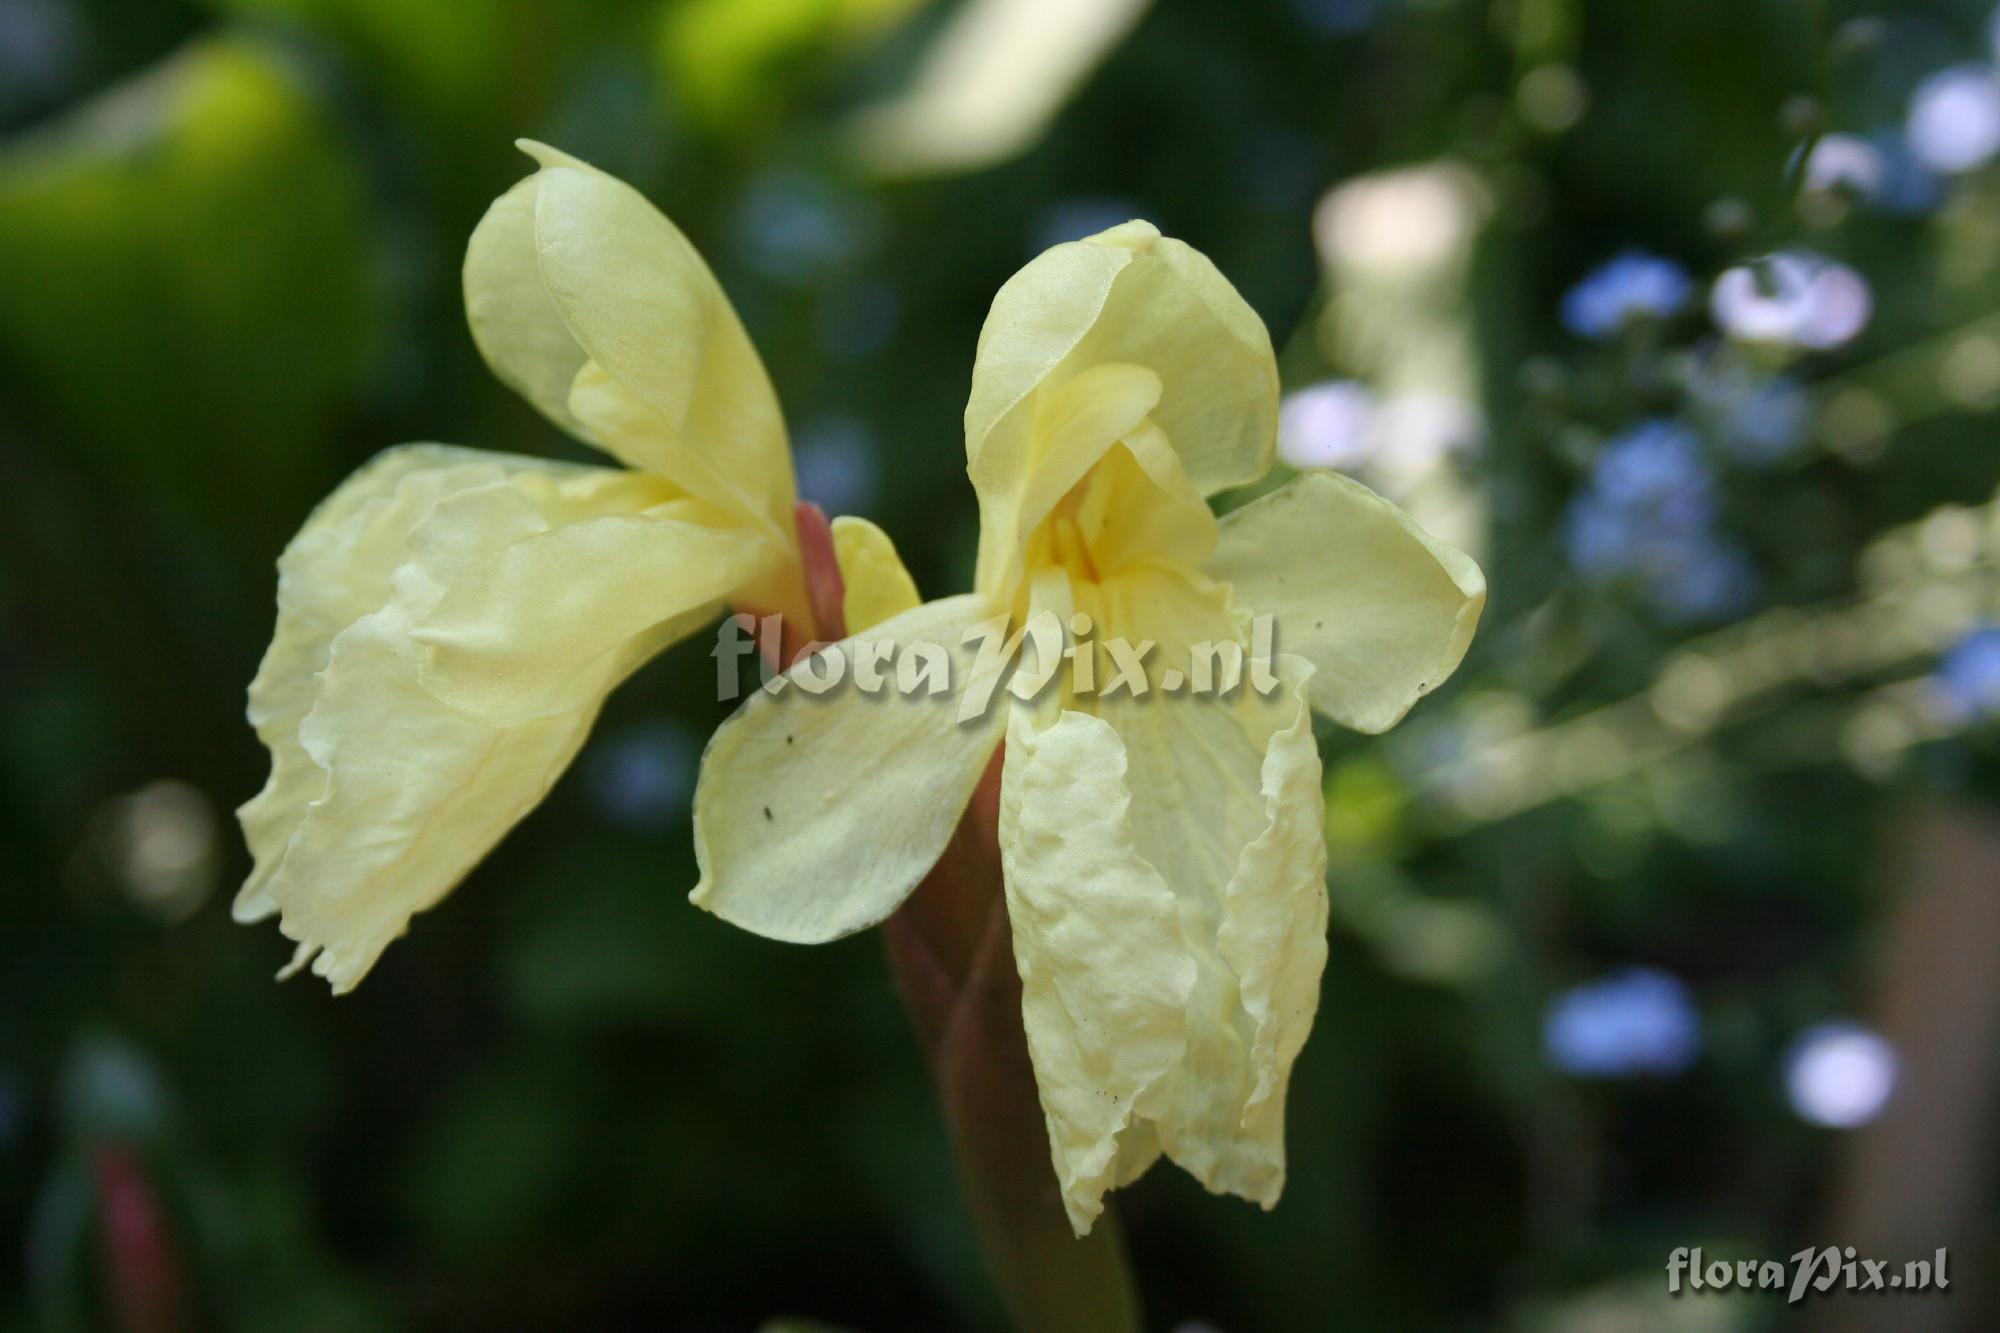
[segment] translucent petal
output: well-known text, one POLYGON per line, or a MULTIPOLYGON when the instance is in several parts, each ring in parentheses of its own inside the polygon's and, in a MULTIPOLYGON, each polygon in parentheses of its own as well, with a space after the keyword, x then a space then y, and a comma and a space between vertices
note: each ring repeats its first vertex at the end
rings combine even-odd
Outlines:
POLYGON ((627 184, 541 144, 522 144, 542 165, 535 197, 535 242, 542 280, 556 310, 591 364, 579 368, 568 407, 611 450, 630 464, 657 472, 711 503, 737 507, 782 530, 795 495, 782 415, 766 371, 724 292, 693 246, 670 221, 627 184), (593 414, 576 395, 586 394, 593 414))
POLYGON ((1158 683, 1168 668, 1189 679, 1196 645, 1228 639, 1239 631, 1224 587, 1181 573, 1142 570, 1105 584, 1100 593, 1101 634, 1155 643, 1151 694, 1102 694, 1089 705, 1108 723, 1129 755, 1130 816, 1135 846, 1173 891, 1196 978, 1186 1010, 1187 1056, 1157 1092, 1153 1116, 1164 1152, 1209 1187, 1270 1205, 1283 1187, 1283 1088, 1314 1009, 1324 954, 1324 856, 1318 755, 1306 702, 1311 665, 1299 657, 1279 657, 1269 693, 1260 693, 1254 674, 1233 692, 1216 695, 1161 690, 1158 683))
POLYGON ((598 443, 590 429, 571 415, 568 404, 571 385, 588 358, 569 331, 543 282, 534 236, 536 202, 541 178, 536 174, 523 179, 494 201, 473 232, 467 247, 462 276, 467 318, 474 341, 494 373, 564 431, 587 442, 598 443))
POLYGON ((1216 548, 1218 525, 1207 503, 1187 479, 1161 430, 1146 420, 1131 430, 1098 462, 1076 502, 1075 519, 1098 577, 1109 578, 1128 568, 1153 562, 1195 568, 1216 548))
POLYGON ((1024 550, 1036 529, 1065 496, 1088 477, 1118 441, 1141 428, 1148 413, 1158 402, 1162 388, 1157 374, 1136 365, 1110 363, 1094 367, 1035 395, 1029 461, 1009 486, 981 489, 981 553, 978 588, 991 596, 1003 596, 1018 582, 1024 550))
POLYGON ((1466 652, 1485 602, 1485 577, 1468 555, 1420 530, 1402 511, 1358 483, 1331 473, 1311 472, 1223 517, 1219 547, 1205 568, 1210 575, 1231 585, 1239 611, 1272 616, 1278 649, 1304 656, 1315 665, 1312 706, 1345 725, 1371 734, 1392 727, 1421 696, 1447 679, 1466 652))
POLYGON ((1177 1067, 1186 1049, 1186 1009, 1196 970, 1183 945, 1176 899, 1157 870, 1136 852, 1128 810, 1125 748, 1103 720, 1071 710, 1040 732, 1026 712, 1015 713, 1008 731, 999 824, 1008 907, 1023 992, 1023 1020, 1065 1208, 1077 1235, 1086 1234, 1101 1211, 1104 1192, 1136 1174, 1159 1153, 1158 1139, 1144 1118, 1157 1086, 1177 1067))
POLYGON ((844 621, 849 634, 865 631, 920 604, 917 588, 886 533, 870 521, 852 516, 838 516, 831 521, 831 531, 844 584, 844 621))
POLYGON ((965 595, 915 607, 794 665, 780 693, 757 692, 718 730, 704 754, 695 797, 695 844, 703 879, 690 897, 698 905, 762 936, 796 942, 821 942, 874 925, 897 907, 938 858, 1003 732, 1005 711, 997 706, 962 724, 956 717, 964 689, 975 688, 973 651, 962 639, 967 629, 994 615, 984 598, 965 595), (895 644, 899 658, 921 643, 933 644, 949 661, 951 688, 937 695, 899 691, 891 664, 882 690, 864 693, 851 677, 819 694, 809 693, 796 682, 823 670, 830 653, 851 664, 874 642, 895 644))
MULTIPOLYGON (((1020 271, 998 292, 980 337, 966 415, 968 471, 981 497, 982 513, 1004 514, 1017 506, 1038 464, 1038 391, 1055 391, 1081 373, 1110 363, 1143 367, 1158 377, 1162 390, 1150 415, 1179 455, 1186 474, 1203 494, 1257 479, 1269 468, 1275 450, 1278 380, 1269 338, 1260 320, 1206 257, 1143 222, 1131 222, 1088 239, 1051 248, 1020 271)), ((982 545, 982 581, 1007 552, 982 545)), ((982 536, 983 543, 1013 541, 1012 532, 982 536)))
POLYGON ((1252 1024, 1247 1058, 1254 1082, 1239 1121, 1241 1133, 1258 1146, 1257 1159, 1278 1164, 1277 1179, 1261 1202, 1274 1203, 1283 1178, 1285 1101, 1291 1067, 1305 1042, 1317 1008, 1327 949, 1326 855, 1321 764, 1307 701, 1310 666, 1290 657, 1282 674, 1288 689, 1262 717, 1279 725, 1266 742, 1260 782, 1266 824, 1245 848, 1226 890, 1218 940, 1220 952, 1238 979, 1239 1001, 1252 1024))
POLYGON ((1257 1080, 1251 1064, 1252 1021, 1240 1002, 1238 977, 1219 947, 1227 886, 1235 876, 1245 848, 1262 832, 1266 818, 1258 787, 1263 749, 1228 703, 1210 699, 1122 698, 1100 702, 1097 709, 1129 753, 1133 835, 1142 856, 1159 871, 1176 898, 1187 951, 1197 974, 1184 1014, 1189 1053, 1179 1075, 1162 1088, 1155 1119, 1166 1154, 1212 1189, 1258 1199, 1274 1198, 1283 1173, 1261 1145, 1240 1134, 1240 1122, 1257 1080))
POLYGON ((440 445, 412 445, 386 451, 355 472, 314 510, 278 561, 278 616, 273 638, 249 690, 248 719, 272 755, 273 770, 263 789, 237 812, 256 866, 233 910, 240 920, 264 919, 278 909, 262 888, 309 803, 318 793, 322 776, 298 742, 298 727, 313 706, 334 635, 387 600, 391 572, 405 557, 400 536, 443 493, 454 464, 484 465, 488 456, 440 445), (403 480, 423 473, 423 484, 402 487, 403 480))
POLYGON ((550 147, 522 141, 543 169, 496 199, 470 239, 464 270, 465 301, 473 336, 496 374, 564 430, 780 535, 794 494, 781 412, 761 362, 721 288, 699 255, 671 222, 628 185, 550 147))
POLYGON ((600 698, 518 726, 496 726, 449 708, 421 684, 414 630, 453 583, 509 545, 671 492, 661 483, 614 472, 434 446, 417 446, 387 454, 346 482, 309 520, 281 559, 278 628, 251 692, 251 720, 274 755, 271 780, 240 813, 257 864, 235 907, 243 920, 278 913, 282 929, 338 991, 351 988, 414 915, 439 901, 546 792, 581 744, 600 698))
POLYGON ((1153 697, 1097 706, 1097 716, 1070 711, 1043 733, 1017 715, 1010 729, 1001 807, 1001 840, 1030 1047, 1049 1124, 1052 1155, 1073 1224, 1082 1232, 1097 1214, 1103 1191, 1136 1178, 1163 1150, 1210 1188, 1272 1205, 1285 1182, 1284 1109, 1290 1070, 1314 1017, 1325 955, 1326 896, 1320 767, 1306 696, 1311 664, 1290 656, 1278 662, 1279 688, 1266 697, 1247 690, 1234 699, 1153 697))
POLYGON ((785 558, 770 540, 749 528, 709 526, 717 516, 697 502, 680 499, 637 513, 580 518, 504 546, 454 576, 438 603, 415 626, 412 636, 422 650, 420 680, 446 704, 491 723, 505 725, 575 710, 607 692, 628 667, 712 619, 732 592, 785 558))

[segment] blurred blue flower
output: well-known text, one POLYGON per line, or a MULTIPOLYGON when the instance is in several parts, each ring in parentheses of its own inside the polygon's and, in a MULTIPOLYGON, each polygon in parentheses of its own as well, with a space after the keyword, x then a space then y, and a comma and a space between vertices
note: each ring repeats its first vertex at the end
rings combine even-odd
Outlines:
POLYGON ((1652 604, 1669 620, 1686 623, 1722 621, 1738 615, 1752 607, 1759 587, 1758 575, 1748 555, 1739 546, 1703 533, 1660 553, 1659 566, 1649 572, 1647 587, 1652 604))
POLYGON ((1799 382, 1782 376, 1760 383, 1732 403, 1720 437, 1733 456, 1745 463, 1759 467, 1780 461, 1794 454, 1805 439, 1812 409, 1811 396, 1799 382))
POLYGON ((700 748, 683 728, 667 721, 635 726, 592 743, 584 755, 583 774, 595 806, 608 820, 635 832, 653 834, 669 830, 685 819, 700 748))
POLYGON ((1925 212, 1937 206, 1943 192, 1937 175, 1913 154, 1906 134, 1900 126, 1885 126, 1865 136, 1847 133, 1829 133, 1815 141, 1802 167, 1803 185, 1813 191, 1841 190, 1887 212, 1909 215, 1925 212))
POLYGON ((737 209, 736 224, 746 261, 763 276, 783 281, 802 282, 818 279, 847 266, 871 248, 880 229, 879 220, 867 202, 842 191, 828 181, 796 169, 771 169, 750 180, 737 209))
POLYGON ((1880 182, 1871 195, 1871 202, 1889 212, 1908 216, 1929 212, 1938 206, 1943 192, 1939 176, 1916 157, 1902 128, 1890 126, 1877 130, 1869 139, 1880 155, 1882 169, 1880 182))
POLYGON ((1571 502, 1563 532, 1569 564, 1584 578, 1597 583, 1635 582, 1656 610, 1673 621, 1717 620, 1738 613, 1752 600, 1758 583, 1748 556, 1713 531, 1717 510, 1715 476, 1698 437, 1683 424, 1658 419, 1645 422, 1609 443, 1598 456, 1585 489, 1571 502))
POLYGON ((1894 1048, 1877 1033, 1852 1022, 1840 1021, 1819 1025, 1799 1035, 1786 1055, 1785 1077, 1788 1095, 1795 1112, 1809 1123, 1832 1128, 1855 1128, 1877 1118, 1898 1083, 1900 1062, 1894 1048))
POLYGON ((1709 511, 1707 503, 1714 477, 1705 458, 1699 438, 1684 425, 1664 419, 1649 419, 1608 443, 1596 459, 1592 480, 1596 491, 1615 504, 1655 506, 1686 519, 1705 519, 1709 511))
POLYGON ((1789 376, 1767 374, 1751 367, 1724 349, 1713 349, 1693 362, 1688 378, 1688 394, 1713 436, 1732 460, 1753 467, 1771 466, 1794 455, 1805 441, 1812 416, 1813 400, 1805 386, 1789 376))
POLYGON ((0 110, 15 111, 37 98, 55 95, 72 83, 80 70, 85 50, 85 30, 80 16, 73 6, 61 0, 0 0, 0 110))
POLYGON ((874 434, 864 422, 850 416, 831 416, 814 420, 799 430, 794 441, 793 458, 801 498, 818 503, 830 515, 863 513, 876 496, 880 471, 874 434))
POLYGON ((1634 564, 1635 535, 1622 512, 1594 493, 1586 492, 1572 501, 1566 519, 1564 534, 1569 563, 1577 572, 1594 581, 1612 581, 1628 572, 1634 564))
POLYGON ((1934 686, 1951 712, 1962 721, 1968 722, 1988 719, 2000 714, 2000 626, 1983 626, 1962 637, 1940 660, 1933 677, 1934 686))
POLYGON ((1692 1066, 1700 1050, 1700 1022, 1685 984, 1671 974, 1648 967, 1628 967, 1562 993, 1551 1003, 1544 1017, 1544 1048, 1553 1066, 1572 1075, 1600 1078, 1675 1075, 1692 1066))
POLYGON ((1990 68, 1982 65, 1965 65, 1937 72, 1923 81, 1913 94, 1905 124, 1910 147, 1920 161, 1933 170, 1948 174, 1967 171, 1984 164, 2000 151, 2000 80, 1990 68))
POLYGON ((1686 270, 1675 261, 1630 248, 1596 268, 1567 292, 1562 301, 1562 320, 1571 333, 1590 339, 1607 339, 1631 321, 1638 318, 1665 318, 1684 307, 1693 288, 1686 270))

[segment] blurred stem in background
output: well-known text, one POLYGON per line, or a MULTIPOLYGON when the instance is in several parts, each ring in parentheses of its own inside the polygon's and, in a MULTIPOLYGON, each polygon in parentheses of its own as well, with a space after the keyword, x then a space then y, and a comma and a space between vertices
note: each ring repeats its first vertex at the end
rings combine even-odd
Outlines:
POLYGON ((1085 1328, 1113 1333, 1140 1328, 1137 1297, 1115 1212, 1107 1210, 1087 1237, 1073 1236, 1052 1169, 1044 1120, 1022 1026, 1022 996, 1003 891, 997 832, 1002 750, 995 755, 944 855, 912 896, 884 925, 890 961, 927 1058, 953 1139, 960 1179, 991 1272, 1020 1328, 1085 1328))
MULTIPOLYGON (((1990 1036, 2000 1018, 2000 978, 1989 962, 2000 939, 2000 824, 1987 809, 1954 799, 1919 800, 1892 828, 1884 871, 1890 904, 1873 1005, 1875 1025, 1899 1055, 1898 1095, 1881 1118, 1854 1139, 1841 1164, 1827 1232, 1864 1255, 1916 1258, 1944 1246, 1959 1266, 1953 1280, 1972 1285, 1981 1309, 1990 1290, 1988 1205, 1995 1093, 2000 1084, 2000 1057, 1990 1036)), ((1848 1301, 1827 1310, 1825 1327, 1847 1333, 1908 1327, 1908 1313, 1874 1301, 1848 1301)), ((1979 1316, 1940 1315, 1938 1327, 1975 1328, 1979 1316)))

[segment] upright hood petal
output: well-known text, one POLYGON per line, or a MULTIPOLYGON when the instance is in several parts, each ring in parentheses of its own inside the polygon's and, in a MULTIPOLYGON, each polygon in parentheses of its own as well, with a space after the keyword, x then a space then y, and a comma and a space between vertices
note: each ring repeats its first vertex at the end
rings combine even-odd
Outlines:
POLYGON ((464 271, 466 307, 473 336, 495 372, 560 427, 629 463, 670 479, 689 493, 775 530, 787 531, 794 486, 781 411, 767 373, 726 295, 695 248, 669 220, 626 183, 545 145, 522 141, 542 169, 496 200, 469 242, 464 271))
POLYGON ((981 500, 981 588, 987 588, 1019 537, 1020 509, 1034 481, 1043 450, 1036 424, 1044 393, 1059 391, 1073 378, 1105 365, 1140 366, 1159 381, 1150 415, 1179 456, 1183 470, 1203 495, 1258 479, 1269 469, 1275 448, 1279 380, 1268 332, 1240 295, 1204 255, 1137 220, 1044 252, 1011 278, 996 295, 979 340, 965 422, 969 474, 981 500))

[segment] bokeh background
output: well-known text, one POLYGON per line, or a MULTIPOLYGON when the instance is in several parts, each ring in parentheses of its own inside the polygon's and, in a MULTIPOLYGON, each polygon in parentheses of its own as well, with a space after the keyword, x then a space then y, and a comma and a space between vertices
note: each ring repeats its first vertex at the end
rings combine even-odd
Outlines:
POLYGON ((230 814, 264 776, 242 698, 273 620, 273 559, 317 498, 377 449, 415 438, 581 457, 483 369, 463 326, 457 264, 483 206, 530 167, 510 141, 532 134, 633 180, 696 240, 742 312, 785 402, 806 495, 885 524, 931 595, 965 585, 976 535, 959 423, 978 326, 996 286, 1040 248, 1139 215, 1208 252, 1271 326, 1287 382, 1282 457, 1357 473, 1483 560, 1494 595, 1460 675, 1385 739, 1325 734, 1334 926, 1321 1015, 1293 1084, 1289 1191, 1268 1216, 1161 1168, 1120 1198, 1153 1327, 1230 1329, 2000 1328, 1991 1149, 2000 1010, 1999 614, 2000 31, 1977 2, 1817 0, 1215 0, 0 0, 0 1328, 162 1330, 746 1329, 788 1314, 869 1330, 997 1327, 921 1067, 872 935, 809 951, 762 943, 689 908, 688 799, 700 744, 722 715, 698 641, 625 685, 552 798, 349 998, 273 978, 286 944, 227 918, 246 860, 230 814), (1829 1242, 1900 1262, 1950 1246, 1948 1297, 1664 1297, 1668 1252, 1771 1258, 1829 1242))

